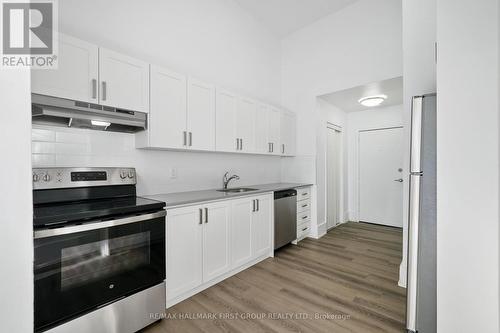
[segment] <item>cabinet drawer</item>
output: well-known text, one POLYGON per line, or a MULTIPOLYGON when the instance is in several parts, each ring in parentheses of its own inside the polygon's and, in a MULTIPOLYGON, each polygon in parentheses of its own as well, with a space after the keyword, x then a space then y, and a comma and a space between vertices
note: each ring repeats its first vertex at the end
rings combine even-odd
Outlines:
POLYGON ((310 199, 311 194, 310 191, 310 187, 304 187, 306 188, 301 188, 297 189, 297 200, 298 202, 302 200, 310 199))
POLYGON ((311 216, 310 210, 306 210, 308 211, 301 212, 297 214, 297 225, 300 225, 303 221, 310 220, 311 216))
POLYGON ((300 240, 301 240, 309 235, 310 229, 310 225, 308 224, 306 225, 305 225, 298 230, 297 231, 297 239, 300 240))
POLYGON ((310 199, 305 199, 307 200, 302 200, 297 202, 297 212, 300 213, 305 211, 310 210, 311 202, 310 204, 310 199))

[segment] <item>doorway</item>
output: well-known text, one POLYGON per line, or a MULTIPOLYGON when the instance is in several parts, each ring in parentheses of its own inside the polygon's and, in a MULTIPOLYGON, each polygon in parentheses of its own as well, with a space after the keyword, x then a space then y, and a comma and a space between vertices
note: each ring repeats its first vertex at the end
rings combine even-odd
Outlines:
POLYGON ((327 123, 327 161, 326 165, 327 171, 327 215, 327 231, 341 223, 340 212, 340 190, 342 185, 341 170, 342 162, 341 164, 342 136, 341 128, 331 123, 327 123))
POLYGON ((359 131, 359 164, 359 221, 403 228, 403 180, 403 127, 393 127, 391 128, 385 128, 359 131))

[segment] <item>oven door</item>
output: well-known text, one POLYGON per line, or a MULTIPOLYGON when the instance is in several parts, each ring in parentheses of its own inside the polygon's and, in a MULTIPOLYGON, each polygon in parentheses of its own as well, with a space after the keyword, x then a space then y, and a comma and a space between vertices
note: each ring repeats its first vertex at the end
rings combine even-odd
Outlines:
POLYGON ((41 331, 139 291, 165 281, 165 211, 121 218, 54 229, 35 230, 34 239, 34 285, 35 331, 41 331))

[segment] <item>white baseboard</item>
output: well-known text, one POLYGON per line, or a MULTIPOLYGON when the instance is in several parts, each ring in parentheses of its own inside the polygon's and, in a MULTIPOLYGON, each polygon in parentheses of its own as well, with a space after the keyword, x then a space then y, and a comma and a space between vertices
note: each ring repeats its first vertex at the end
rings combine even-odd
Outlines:
POLYGON ((327 232, 327 226, 326 221, 318 225, 318 232, 317 239, 318 239, 324 236, 327 232))
POLYGON ((405 265, 404 267, 402 262, 400 265, 399 272, 399 278, 398 285, 401 287, 406 288, 407 282, 407 269, 405 265))
POLYGON ((166 308, 171 307, 180 302, 224 280, 252 266, 266 259, 274 256, 274 250, 272 253, 262 256, 251 261, 220 276, 182 294, 172 299, 168 299, 168 276, 166 281, 167 285, 167 295, 166 308))

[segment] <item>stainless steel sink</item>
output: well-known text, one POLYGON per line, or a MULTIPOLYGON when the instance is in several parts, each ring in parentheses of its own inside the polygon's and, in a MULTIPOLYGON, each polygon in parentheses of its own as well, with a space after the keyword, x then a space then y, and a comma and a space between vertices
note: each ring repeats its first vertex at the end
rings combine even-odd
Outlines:
POLYGON ((248 188, 232 188, 228 189, 224 189, 218 190, 216 191, 227 193, 239 193, 252 191, 256 191, 258 189, 248 188))

